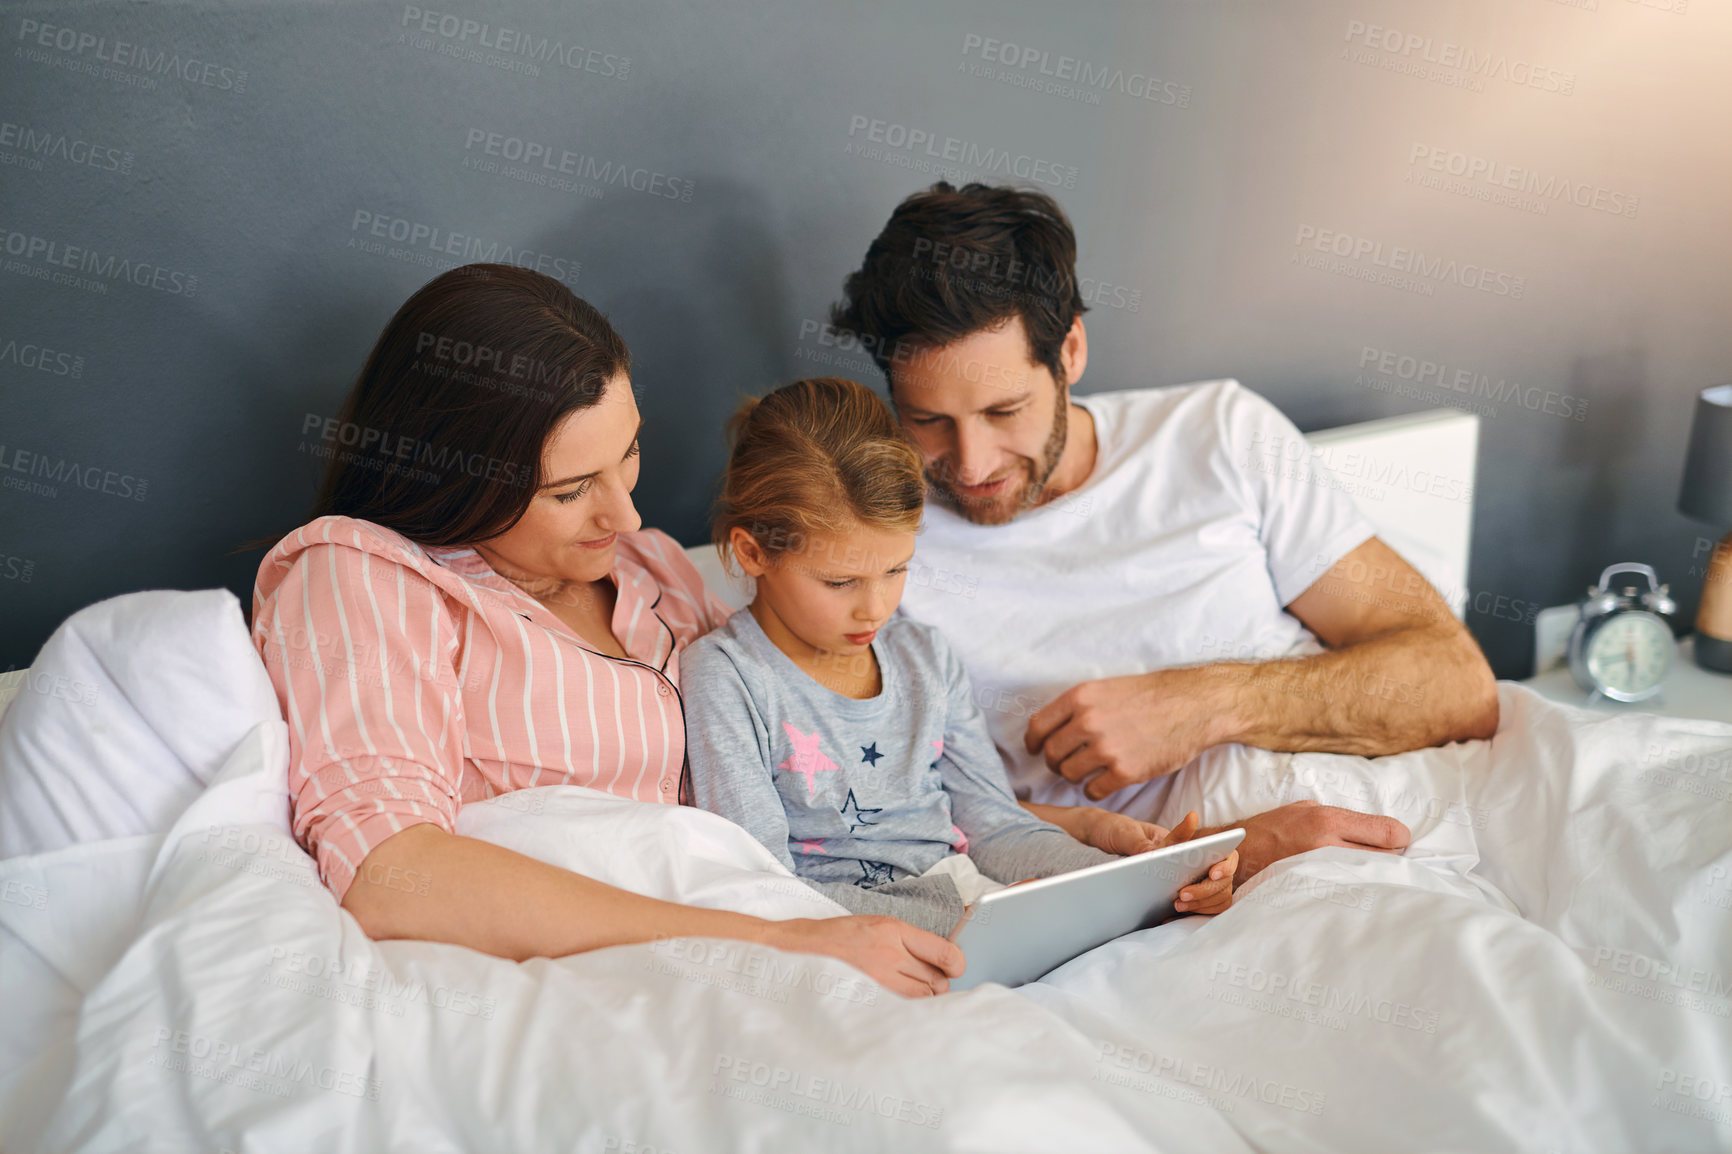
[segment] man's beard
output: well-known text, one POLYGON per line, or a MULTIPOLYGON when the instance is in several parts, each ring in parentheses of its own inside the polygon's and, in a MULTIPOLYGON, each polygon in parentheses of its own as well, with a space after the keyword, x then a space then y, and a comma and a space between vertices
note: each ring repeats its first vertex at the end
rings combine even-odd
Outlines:
POLYGON ((1061 458, 1067 438, 1069 401, 1067 392, 1059 396, 1051 430, 1038 462, 1029 458, 1020 458, 1024 481, 1012 500, 1006 501, 1003 495, 984 499, 970 499, 962 496, 950 486, 955 474, 947 463, 937 462, 927 468, 927 496, 972 523, 984 525, 1002 525, 1044 501, 1047 495, 1047 485, 1061 458))

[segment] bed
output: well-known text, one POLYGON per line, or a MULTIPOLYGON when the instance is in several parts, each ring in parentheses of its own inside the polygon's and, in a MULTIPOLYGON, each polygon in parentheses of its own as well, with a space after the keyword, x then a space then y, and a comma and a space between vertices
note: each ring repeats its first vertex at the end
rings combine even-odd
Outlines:
MULTIPOLYGON (((369 941, 317 883, 311 860, 287 837, 286 735, 230 594, 133 593, 84 610, 56 632, 0 726, 0 1147, 9 1150, 382 1150, 765 1151, 1712 1150, 1732 1143, 1732 725, 1640 715, 1592 716, 1504 683, 1497 737, 1378 760, 1217 748, 1183 771, 1169 809, 1202 808, 1211 823, 1306 799, 1392 814, 1415 831, 1405 857, 1319 850, 1264 870, 1228 913, 1131 934, 1018 991, 993 986, 915 1003, 885 993, 842 964, 729 942, 677 939, 517 965, 447 945, 369 941)), ((460 830, 658 897, 778 917, 836 913, 734 826, 708 814, 550 786, 464 808, 460 830)))

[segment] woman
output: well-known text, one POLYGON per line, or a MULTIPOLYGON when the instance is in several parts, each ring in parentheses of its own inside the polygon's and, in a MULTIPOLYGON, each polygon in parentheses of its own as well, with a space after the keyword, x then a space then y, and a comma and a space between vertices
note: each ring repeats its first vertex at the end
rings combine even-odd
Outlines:
POLYGON ((727 615, 677 545, 662 532, 642 530, 630 496, 639 474, 638 417, 624 342, 598 312, 554 280, 510 265, 472 265, 439 275, 405 303, 383 331, 340 415, 316 430, 331 457, 313 520, 281 541, 260 564, 252 631, 289 721, 293 826, 332 891, 371 937, 447 941, 515 960, 676 936, 726 937, 841 958, 902 995, 941 993, 964 966, 960 951, 940 937, 884 916, 772 921, 645 898, 453 831, 459 806, 514 789, 567 782, 645 801, 678 802, 686 752, 677 677, 680 650, 727 615))

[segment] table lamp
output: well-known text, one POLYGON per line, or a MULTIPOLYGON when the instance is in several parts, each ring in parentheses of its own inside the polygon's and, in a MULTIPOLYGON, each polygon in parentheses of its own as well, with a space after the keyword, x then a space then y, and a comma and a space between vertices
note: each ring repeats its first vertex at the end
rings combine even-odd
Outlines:
MULTIPOLYGON (((1732 526, 1732 384, 1704 389, 1697 398, 1678 506, 1686 516, 1721 527, 1732 526)), ((1695 626, 1694 651, 1696 662, 1705 669, 1732 674, 1732 532, 1728 532, 1713 550, 1704 582, 1695 626)))

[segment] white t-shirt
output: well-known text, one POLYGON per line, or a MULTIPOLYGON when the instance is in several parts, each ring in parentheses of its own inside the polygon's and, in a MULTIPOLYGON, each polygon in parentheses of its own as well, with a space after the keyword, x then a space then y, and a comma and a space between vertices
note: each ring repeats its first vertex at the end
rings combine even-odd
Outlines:
MULTIPOLYGON (((1231 379, 1178 387, 1101 393, 1073 398, 1093 416, 1098 444, 1094 471, 1080 488, 999 526, 979 526, 929 502, 902 603, 903 613, 940 628, 961 657, 1019 799, 1055 804, 1094 804, 1023 748, 1028 717, 1078 682, 1174 666, 1317 653, 1322 646, 1285 608, 1342 557, 1375 533, 1350 496, 1331 483, 1294 425, 1270 403, 1231 379)), ((1171 778, 1117 792, 1101 804, 1142 817, 1153 815, 1171 778)))

